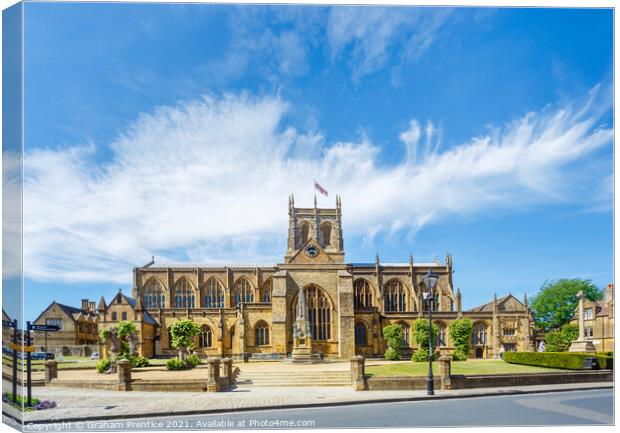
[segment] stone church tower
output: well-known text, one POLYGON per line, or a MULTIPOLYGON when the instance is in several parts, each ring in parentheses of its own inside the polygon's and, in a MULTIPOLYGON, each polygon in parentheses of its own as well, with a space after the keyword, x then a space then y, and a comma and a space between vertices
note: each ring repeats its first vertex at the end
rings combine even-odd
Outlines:
POLYGON ((344 263, 344 252, 342 230, 342 218, 340 197, 336 196, 336 208, 318 208, 316 196, 314 198, 314 208, 295 208, 294 201, 292 194, 289 198, 289 211, 288 243, 285 258, 285 263, 289 263, 294 255, 301 250, 307 247, 310 240, 316 241, 330 258, 332 263, 344 263))

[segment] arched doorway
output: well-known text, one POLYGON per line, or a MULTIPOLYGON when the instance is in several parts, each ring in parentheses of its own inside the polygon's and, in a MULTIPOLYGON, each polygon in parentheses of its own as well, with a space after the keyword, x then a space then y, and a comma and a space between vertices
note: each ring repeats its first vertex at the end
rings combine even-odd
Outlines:
POLYGON ((476 348, 475 353, 475 357, 478 358, 483 358, 484 352, 482 348, 476 348))

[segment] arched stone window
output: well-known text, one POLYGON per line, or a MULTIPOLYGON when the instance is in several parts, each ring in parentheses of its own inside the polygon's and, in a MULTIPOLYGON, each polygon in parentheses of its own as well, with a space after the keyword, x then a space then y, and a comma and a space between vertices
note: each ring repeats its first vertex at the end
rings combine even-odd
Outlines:
POLYGON ((167 331, 168 339, 168 348, 170 349, 174 349, 172 345, 172 338, 171 327, 168 327, 167 331))
POLYGON ((269 345, 269 327, 267 323, 263 321, 259 321, 255 327, 255 346, 262 346, 269 345))
POLYGON ((185 278, 181 278, 175 286, 174 295, 174 308, 195 308, 195 291, 193 286, 191 282, 185 278))
POLYGON ((329 340, 331 337, 331 305, 325 293, 319 288, 313 285, 310 285, 305 290, 306 300, 308 311, 308 316, 311 324, 312 336, 313 340, 329 340))
POLYGON ((402 333, 402 347, 409 347, 410 345, 410 327, 407 323, 400 322, 399 324, 401 327, 403 332, 402 333))
POLYGON ((355 325, 355 345, 358 346, 367 346, 367 330, 366 325, 362 322, 357 322, 355 325))
POLYGON ((474 325, 473 332, 472 341, 473 345, 487 345, 487 338, 488 326, 483 322, 479 322, 474 325))
POLYGON ((446 346, 447 326, 442 322, 436 324, 436 325, 438 329, 438 333, 436 345, 441 347, 442 346, 446 346))
POLYGON ((270 278, 268 280, 264 282, 263 286, 260 293, 260 302, 267 303, 271 303, 272 288, 273 284, 273 280, 274 279, 270 278))
POLYGON ((233 294, 233 300, 235 307, 240 303, 250 303, 254 302, 254 296, 253 289, 251 285, 247 279, 242 277, 237 282, 234 289, 233 294))
POLYGON ((165 289, 163 285, 160 281, 155 278, 151 278, 147 283, 144 289, 144 302, 145 308, 165 308, 165 289))
POLYGON ((320 226, 320 228, 321 238, 324 246, 326 247, 331 245, 331 237, 332 227, 331 223, 327 222, 323 222, 320 226))
POLYGON ((354 284, 354 307, 368 307, 372 306, 373 299, 371 285, 364 279, 357 279, 354 284))
POLYGON ((224 291, 221 283, 215 278, 210 278, 207 282, 205 287, 204 308, 224 308, 224 291))
POLYGON ((208 348, 212 347, 212 332, 211 328, 207 325, 203 325, 202 328, 202 332, 199 336, 199 347, 202 348, 208 348))
POLYGON ((308 222, 303 222, 300 227, 301 239, 301 243, 302 245, 306 243, 309 239, 310 225, 308 222))
POLYGON ((399 280, 394 279, 387 282, 384 286, 384 294, 385 312, 402 312, 406 311, 407 305, 407 292, 404 286, 399 280))

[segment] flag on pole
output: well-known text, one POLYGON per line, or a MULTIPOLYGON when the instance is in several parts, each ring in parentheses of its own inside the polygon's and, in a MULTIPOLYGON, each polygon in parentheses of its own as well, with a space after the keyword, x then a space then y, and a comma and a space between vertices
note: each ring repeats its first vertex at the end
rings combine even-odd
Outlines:
POLYGON ((314 186, 316 190, 320 192, 322 194, 326 196, 328 196, 328 192, 315 180, 314 182, 314 186))

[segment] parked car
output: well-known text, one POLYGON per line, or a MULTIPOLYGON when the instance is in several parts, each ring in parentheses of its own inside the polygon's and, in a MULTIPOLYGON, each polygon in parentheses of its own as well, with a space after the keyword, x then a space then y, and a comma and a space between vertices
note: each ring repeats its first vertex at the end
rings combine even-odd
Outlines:
POLYGON ((31 356, 32 361, 33 360, 49 360, 54 359, 55 355, 53 353, 45 352, 33 352, 31 356))
POLYGON ((93 352, 91 355, 91 360, 99 360, 99 352, 93 352))

